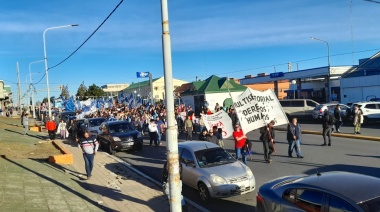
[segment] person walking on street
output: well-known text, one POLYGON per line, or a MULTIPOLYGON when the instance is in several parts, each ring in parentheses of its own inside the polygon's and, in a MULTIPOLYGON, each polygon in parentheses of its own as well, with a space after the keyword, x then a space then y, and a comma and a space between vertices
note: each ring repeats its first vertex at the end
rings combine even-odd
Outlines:
POLYGON ((61 138, 62 139, 66 139, 66 132, 67 130, 65 121, 62 119, 58 126, 58 131, 60 132, 61 138))
POLYGON ((244 151, 244 146, 246 142, 247 137, 246 137, 238 124, 236 124, 235 127, 235 129, 233 133, 233 137, 235 141, 235 149, 236 159, 240 159, 238 158, 241 157, 244 164, 246 164, 246 157, 244 151))
POLYGON ((79 145, 82 150, 85 163, 85 167, 87 178, 88 181, 91 177, 94 164, 94 157, 96 154, 99 147, 99 144, 95 137, 96 136, 90 136, 89 132, 87 131, 85 131, 82 138, 80 140, 79 145))
POLYGON ((292 154, 294 149, 295 149, 297 157, 298 158, 303 158, 302 154, 301 153, 300 143, 301 135, 301 129, 300 125, 297 120, 297 118, 293 118, 292 121, 292 123, 289 123, 287 129, 287 138, 289 145, 288 151, 288 155, 289 157, 293 157, 292 154))
POLYGON ((264 159, 267 163, 271 163, 272 161, 271 156, 273 152, 275 152, 274 142, 275 134, 273 126, 275 125, 275 121, 272 120, 272 121, 265 126, 260 129, 261 136, 260 137, 261 142, 262 140, 263 145, 264 155, 264 159))
POLYGON ((202 141, 208 141, 207 138, 208 137, 207 133, 207 129, 203 129, 203 130, 199 136, 199 140, 202 141))
POLYGON ((188 140, 192 140, 193 122, 192 124, 192 122, 189 117, 190 116, 187 116, 185 122, 185 128, 187 133, 186 137, 186 141, 188 140))
POLYGON ((27 134, 29 130, 28 114, 29 113, 25 113, 23 117, 22 118, 22 123, 25 129, 24 134, 24 135, 28 135, 27 134))
POLYGON ((156 120, 155 122, 158 130, 157 131, 157 140, 159 144, 160 144, 160 143, 162 139, 163 129, 164 131, 165 126, 164 122, 160 119, 160 116, 158 116, 157 115, 156 120))
POLYGON ((223 133, 223 132, 222 128, 218 128, 217 131, 219 133, 220 137, 218 137, 219 141, 219 146, 223 148, 224 148, 223 133))
POLYGON ((359 105, 355 105, 354 107, 353 114, 354 119, 353 123, 354 127, 354 134, 362 134, 360 133, 361 127, 362 122, 363 124, 364 119, 362 110, 357 106, 359 105))
POLYGON ((337 104, 334 110, 334 116, 336 121, 335 124, 335 129, 337 133, 340 133, 340 128, 343 123, 342 121, 341 112, 341 106, 338 104, 337 104))
POLYGON ((201 135, 203 131, 204 128, 205 130, 205 125, 204 120, 202 115, 200 115, 199 120, 199 127, 200 129, 199 130, 201 135))
POLYGON ((235 126, 236 125, 238 121, 236 113, 234 109, 231 109, 231 113, 229 115, 231 119, 232 123, 232 126, 235 126))
POLYGON ((56 123, 52 120, 49 117, 48 120, 46 123, 45 127, 48 132, 50 140, 55 140, 56 127, 56 123))
POLYGON ((332 128, 334 123, 333 122, 333 118, 334 118, 327 109, 325 109, 323 118, 322 118, 323 136, 324 143, 320 146, 326 146, 327 144, 326 137, 328 137, 328 146, 331 146, 331 138, 332 128))
POLYGON ((158 143, 158 130, 157 125, 154 120, 155 119, 151 119, 149 124, 148 126, 150 141, 150 147, 152 144, 154 140, 155 147, 156 146, 160 145, 158 143))
POLYGON ((219 145, 219 141, 217 137, 217 136, 214 135, 214 133, 213 129, 210 129, 209 134, 207 138, 207 142, 208 141, 215 144, 219 145))

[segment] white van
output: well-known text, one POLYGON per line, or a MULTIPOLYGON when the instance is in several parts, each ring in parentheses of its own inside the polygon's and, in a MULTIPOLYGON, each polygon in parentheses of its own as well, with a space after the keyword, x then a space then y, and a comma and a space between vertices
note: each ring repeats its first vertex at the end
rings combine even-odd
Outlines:
POLYGON ((284 100, 279 100, 280 103, 282 107, 288 118, 298 117, 301 118, 309 118, 312 116, 314 108, 320 104, 310 99, 286 99, 284 100))

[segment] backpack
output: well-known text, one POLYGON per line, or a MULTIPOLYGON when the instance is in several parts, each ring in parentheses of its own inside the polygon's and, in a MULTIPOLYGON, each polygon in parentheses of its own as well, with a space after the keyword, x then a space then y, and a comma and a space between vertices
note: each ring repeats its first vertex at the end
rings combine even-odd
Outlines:
POLYGON ((331 115, 329 115, 328 125, 329 124, 330 125, 334 125, 336 121, 335 117, 331 115))

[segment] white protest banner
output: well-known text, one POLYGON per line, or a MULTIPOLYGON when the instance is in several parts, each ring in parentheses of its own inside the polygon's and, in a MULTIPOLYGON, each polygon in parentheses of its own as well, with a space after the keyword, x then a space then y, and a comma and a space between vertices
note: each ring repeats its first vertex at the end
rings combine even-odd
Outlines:
POLYGON ((241 126, 244 133, 257 129, 268 124, 271 120, 275 120, 275 125, 287 124, 288 120, 276 96, 273 91, 269 89, 263 92, 247 88, 247 90, 240 95, 233 97, 233 104, 239 120, 241 126))
POLYGON ((222 128, 223 133, 222 136, 223 138, 227 138, 231 136, 232 136, 233 132, 232 120, 231 119, 225 111, 222 110, 218 112, 211 115, 202 115, 205 125, 208 131, 214 127, 212 126, 217 126, 217 128, 222 128))

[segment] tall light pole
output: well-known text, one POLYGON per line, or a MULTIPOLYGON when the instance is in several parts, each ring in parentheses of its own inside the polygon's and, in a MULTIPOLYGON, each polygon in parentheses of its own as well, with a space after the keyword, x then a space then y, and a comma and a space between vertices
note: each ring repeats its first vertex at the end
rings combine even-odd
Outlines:
POLYGON ((295 99, 295 89, 296 91, 295 87, 296 89, 296 84, 297 84, 296 80, 292 80, 291 83, 293 86, 292 85, 293 89, 293 99, 295 99))
POLYGON ((49 82, 48 75, 48 66, 46 52, 46 48, 45 35, 46 31, 54 29, 64 28, 69 27, 80 26, 77 24, 71 24, 73 25, 68 25, 53 27, 48 28, 44 30, 43 35, 44 52, 45 70, 46 77, 47 89, 48 107, 49 117, 53 116, 52 115, 51 109, 50 92, 49 82))
POLYGON ((177 126, 175 125, 174 104, 174 92, 172 68, 171 43, 169 29, 168 6, 167 0, 161 0, 162 31, 162 39, 163 57, 164 71, 165 87, 166 99, 167 121, 167 127, 166 140, 168 141, 167 146, 167 158, 168 178, 170 198, 169 200, 170 204, 170 211, 174 212, 181 211, 181 194, 180 181, 178 147, 177 126))
POLYGON ((330 76, 330 50, 329 43, 327 41, 319 39, 314 37, 310 37, 310 39, 318 41, 323 42, 327 45, 327 50, 328 66, 328 74, 327 78, 328 90, 326 98, 326 102, 330 102, 331 98, 330 99, 331 93, 330 76))
POLYGON ((33 117, 34 118, 36 118, 35 110, 34 95, 34 89, 32 84, 32 80, 31 65, 32 64, 40 62, 44 62, 44 60, 37 60, 39 61, 34 61, 29 63, 29 71, 30 81, 30 85, 32 101, 33 117))

